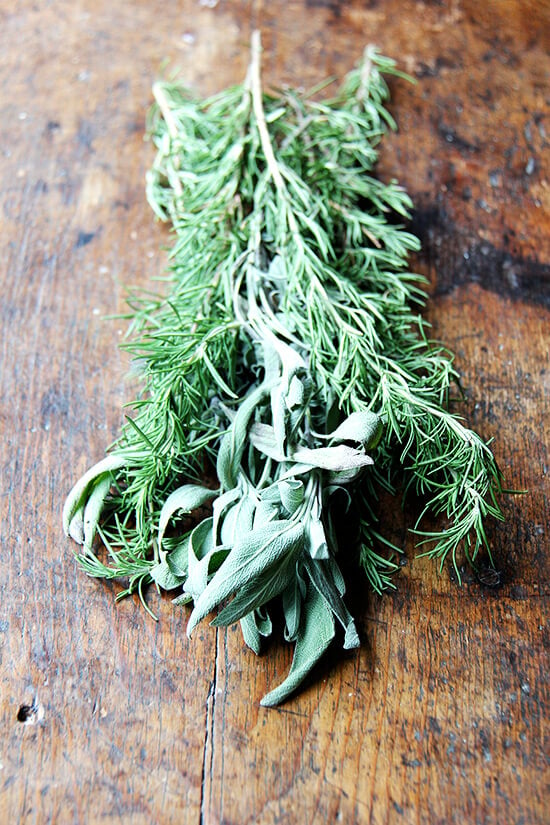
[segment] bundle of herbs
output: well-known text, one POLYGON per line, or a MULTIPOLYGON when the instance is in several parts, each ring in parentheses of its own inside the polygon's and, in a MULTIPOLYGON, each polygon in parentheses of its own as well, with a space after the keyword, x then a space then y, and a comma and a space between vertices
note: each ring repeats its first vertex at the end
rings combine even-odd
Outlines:
POLYGON ((216 627, 240 622, 246 644, 259 653, 262 637, 272 634, 273 608, 283 612, 285 640, 295 643, 293 663, 285 681, 263 698, 263 705, 276 705, 294 691, 330 644, 341 624, 345 649, 360 644, 354 621, 345 603, 345 582, 338 559, 357 564, 376 593, 393 586, 396 552, 381 532, 372 508, 380 491, 412 490, 425 504, 423 513, 442 518, 441 532, 419 532, 430 556, 457 565, 459 552, 473 564, 482 546, 489 550, 484 525, 487 516, 502 518, 497 500, 501 487, 499 471, 489 446, 449 411, 450 391, 458 383, 450 352, 428 340, 418 311, 425 299, 421 278, 406 271, 409 252, 419 250, 419 241, 404 228, 412 204, 403 188, 373 176, 379 140, 395 124, 387 109, 388 87, 384 76, 398 74, 394 62, 370 48, 331 100, 287 89, 275 94, 262 92, 260 82, 260 38, 253 35, 251 64, 244 84, 199 101, 174 82, 156 83, 149 126, 158 153, 147 179, 147 197, 157 217, 172 224, 174 237, 167 295, 140 294, 130 300, 131 336, 125 345, 138 363, 144 387, 114 446, 72 489, 64 508, 64 531, 84 547, 77 557, 89 575, 127 581, 119 596, 142 591, 149 582, 176 593, 175 605, 193 604, 187 631, 217 608, 216 627), (355 513, 356 535, 339 543, 339 522, 355 513))

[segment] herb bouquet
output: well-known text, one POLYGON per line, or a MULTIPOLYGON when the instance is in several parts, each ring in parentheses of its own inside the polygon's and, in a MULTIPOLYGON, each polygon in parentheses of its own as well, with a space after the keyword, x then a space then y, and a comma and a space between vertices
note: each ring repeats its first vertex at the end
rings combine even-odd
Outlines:
POLYGON ((216 608, 215 626, 240 623, 246 644, 259 653, 262 637, 271 635, 274 605, 283 613, 285 639, 295 643, 293 663, 285 681, 263 698, 263 705, 276 705, 293 692, 330 644, 341 624, 345 649, 360 644, 354 621, 344 601, 345 584, 338 558, 359 565, 375 592, 390 587, 396 551, 380 533, 372 507, 380 490, 413 490, 425 503, 425 511, 445 520, 441 532, 421 534, 431 556, 456 562, 459 547, 471 563, 486 542, 485 517, 502 518, 496 495, 501 491, 499 472, 489 446, 448 411, 450 388, 458 382, 449 352, 429 342, 417 311, 425 298, 419 277, 407 272, 407 255, 420 245, 398 222, 408 218, 411 202, 402 187, 373 177, 378 141, 394 123, 385 107, 389 91, 384 76, 398 74, 394 62, 367 47, 360 67, 350 73, 332 100, 287 89, 276 94, 263 93, 260 84, 260 38, 253 35, 251 64, 244 83, 201 102, 173 83, 156 83, 149 129, 158 152, 147 180, 147 198, 158 217, 173 224, 173 238, 168 295, 143 294, 130 300, 131 337, 125 345, 139 363, 144 389, 109 454, 82 477, 68 496, 63 513, 65 532, 84 547, 77 557, 89 575, 128 581, 122 597, 152 583, 176 594, 175 605, 193 603, 187 632, 216 608), (340 521, 353 521, 356 534, 341 541, 340 521), (107 552, 102 561, 93 549, 98 533, 107 552), (215 465, 217 482, 204 482, 215 465))

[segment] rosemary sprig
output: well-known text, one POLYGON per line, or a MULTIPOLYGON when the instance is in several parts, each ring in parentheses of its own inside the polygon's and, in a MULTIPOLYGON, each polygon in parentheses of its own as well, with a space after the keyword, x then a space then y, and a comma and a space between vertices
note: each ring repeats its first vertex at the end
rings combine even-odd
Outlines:
POLYGON ((197 100, 176 83, 156 83, 148 129, 158 152, 147 178, 147 196, 156 216, 172 224, 174 239, 166 294, 132 296, 128 316, 132 335, 127 345, 143 375, 143 390, 110 453, 74 486, 64 508, 64 530, 85 548, 78 558, 89 575, 127 580, 126 595, 154 582, 166 591, 179 590, 174 603, 194 602, 188 632, 213 609, 221 608, 213 624, 241 623, 245 642, 258 653, 262 636, 271 634, 270 608, 275 597, 281 601, 287 640, 295 642, 294 660, 286 681, 262 700, 267 706, 282 701, 298 686, 342 626, 345 648, 360 644, 353 620, 344 602, 345 584, 337 559, 346 554, 363 568, 370 586, 378 593, 391 586, 396 549, 383 536, 372 509, 379 490, 413 489, 425 502, 424 512, 443 517, 446 526, 434 534, 416 530, 441 564, 449 557, 457 569, 460 547, 472 565, 482 547, 489 549, 484 525, 487 517, 503 518, 498 503, 500 474, 489 446, 449 411, 450 393, 458 380, 449 351, 429 341, 419 311, 425 299, 421 278, 407 271, 407 257, 420 244, 404 227, 412 204, 403 188, 374 177, 378 142, 394 122, 387 109, 387 75, 398 74, 393 61, 367 47, 361 65, 349 74, 334 98, 325 101, 291 90, 268 95, 260 85, 260 39, 253 35, 251 63, 245 83, 205 100, 197 100), (346 511, 356 513, 356 550, 339 538, 338 525, 346 511), (108 555, 101 562, 94 549, 97 530, 108 555), (216 466, 217 486, 204 485, 208 467, 216 466))

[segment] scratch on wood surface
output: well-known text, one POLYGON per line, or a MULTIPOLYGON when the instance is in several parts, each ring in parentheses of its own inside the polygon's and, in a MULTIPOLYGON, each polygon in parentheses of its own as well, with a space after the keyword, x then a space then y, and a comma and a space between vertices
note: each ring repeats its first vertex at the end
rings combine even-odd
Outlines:
POLYGON ((215 659, 213 675, 206 700, 205 711, 204 739, 200 799, 200 825, 208 825, 208 814, 211 798, 213 778, 214 738, 214 731, 216 704, 216 697, 218 678, 218 658, 219 654, 218 639, 220 632, 216 627, 215 659))

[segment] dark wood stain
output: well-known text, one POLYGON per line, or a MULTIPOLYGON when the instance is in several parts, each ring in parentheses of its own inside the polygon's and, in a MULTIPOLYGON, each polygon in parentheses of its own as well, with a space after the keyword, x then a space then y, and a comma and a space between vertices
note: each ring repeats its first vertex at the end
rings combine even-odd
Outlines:
POLYGON ((80 230, 78 233, 76 242, 74 247, 79 248, 87 245, 94 239, 96 232, 87 232, 80 230))
POLYGON ((501 248, 485 240, 481 241, 474 235, 469 235, 461 228, 456 226, 442 205, 437 203, 416 210, 412 216, 411 229, 420 239, 426 252, 433 262, 435 274, 435 294, 446 295, 464 284, 476 283, 502 297, 506 296, 515 301, 531 302, 550 309, 550 261, 540 261, 540 252, 528 260, 510 252, 513 241, 509 233, 503 233, 501 248))

